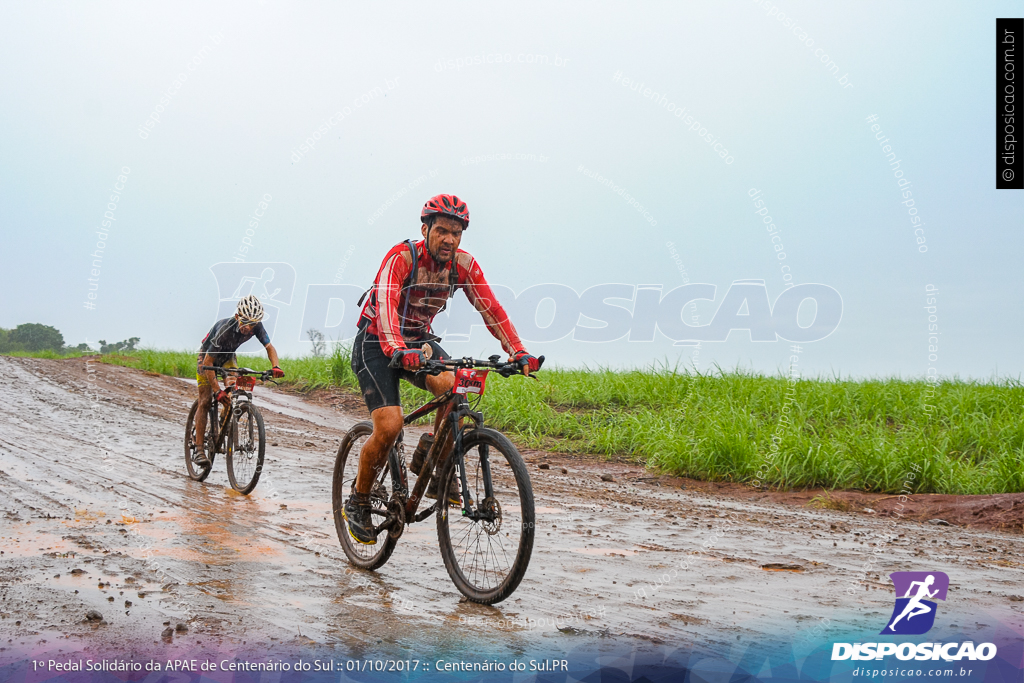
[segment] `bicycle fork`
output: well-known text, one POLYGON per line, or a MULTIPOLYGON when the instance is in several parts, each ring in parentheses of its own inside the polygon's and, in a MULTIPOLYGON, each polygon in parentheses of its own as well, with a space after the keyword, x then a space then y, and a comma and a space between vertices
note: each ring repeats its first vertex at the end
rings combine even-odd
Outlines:
POLYGON ((485 444, 479 445, 481 475, 483 479, 484 491, 484 500, 480 501, 472 501, 476 503, 476 509, 472 508, 470 490, 465 465, 465 452, 463 446, 463 438, 464 430, 459 428, 459 421, 466 417, 472 418, 477 428, 482 427, 483 420, 482 413, 471 410, 468 404, 464 402, 449 416, 452 422, 452 427, 456 435, 454 443, 452 456, 455 460, 459 473, 459 480, 462 496, 462 515, 474 521, 491 518, 493 514, 486 510, 483 502, 493 498, 493 487, 489 459, 489 446, 485 444))

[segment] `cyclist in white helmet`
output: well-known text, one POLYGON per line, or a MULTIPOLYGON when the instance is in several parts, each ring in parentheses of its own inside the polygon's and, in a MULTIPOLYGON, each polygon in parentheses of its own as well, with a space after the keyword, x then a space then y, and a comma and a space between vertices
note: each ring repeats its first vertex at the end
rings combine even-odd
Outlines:
MULTIPOLYGON (((285 375, 278 365, 279 361, 277 353, 261 321, 264 315, 263 306, 255 296, 249 295, 239 301, 236 313, 233 317, 223 319, 217 322, 203 339, 197 360, 197 380, 199 396, 199 404, 195 422, 197 435, 205 434, 208 409, 212 398, 226 403, 230 401, 226 389, 221 389, 216 374, 213 370, 200 371, 200 366, 212 366, 226 368, 237 368, 235 350, 254 336, 262 343, 273 366, 273 376, 279 378, 285 375)), ((209 464, 202 438, 197 436, 195 441, 197 452, 193 460, 201 467, 209 464)))

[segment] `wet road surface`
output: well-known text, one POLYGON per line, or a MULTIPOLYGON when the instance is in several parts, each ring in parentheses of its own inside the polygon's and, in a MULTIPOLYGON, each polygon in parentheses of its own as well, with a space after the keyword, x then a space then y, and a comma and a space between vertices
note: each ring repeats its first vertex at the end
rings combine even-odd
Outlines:
MULTIPOLYGON (((877 634, 893 606, 890 571, 937 570, 950 574, 952 593, 944 612, 971 625, 989 610, 1009 614, 1013 627, 1024 630, 1024 554, 1020 535, 872 518, 868 515, 754 503, 668 487, 635 465, 525 451, 537 505, 538 531, 530 569, 516 593, 492 608, 466 602, 454 587, 438 553, 434 518, 408 527, 389 563, 375 573, 354 569, 344 560, 331 518, 330 478, 335 453, 345 430, 366 417, 266 387, 254 391, 265 417, 269 444, 264 474, 250 497, 229 489, 222 455, 206 482, 196 483, 186 477, 183 458, 184 421, 194 396, 194 383, 98 362, 0 358, 0 661, 16 647, 56 649, 207 646, 261 652, 275 643, 345 648, 348 653, 391 651, 404 657, 421 651, 526 653, 536 648, 565 649, 609 637, 647 647, 690 643, 726 648, 770 634, 859 627, 877 634), (85 619, 89 609, 99 611, 104 621, 85 619), (180 622, 187 631, 161 635, 180 622)), ((415 445, 417 429, 405 441, 415 445)))

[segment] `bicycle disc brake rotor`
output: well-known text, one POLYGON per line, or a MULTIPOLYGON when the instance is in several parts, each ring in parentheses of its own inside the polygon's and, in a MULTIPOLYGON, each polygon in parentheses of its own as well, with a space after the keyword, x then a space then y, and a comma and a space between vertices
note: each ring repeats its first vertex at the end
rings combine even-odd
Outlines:
POLYGON ((494 497, 489 497, 482 502, 481 511, 485 512, 491 519, 484 518, 480 520, 481 526, 488 535, 496 535, 500 530, 502 522, 502 516, 500 503, 494 497))
POLYGON ((239 450, 245 455, 247 459, 252 459, 255 455, 257 445, 254 440, 250 438, 247 434, 243 434, 243 437, 240 442, 239 446, 239 450))

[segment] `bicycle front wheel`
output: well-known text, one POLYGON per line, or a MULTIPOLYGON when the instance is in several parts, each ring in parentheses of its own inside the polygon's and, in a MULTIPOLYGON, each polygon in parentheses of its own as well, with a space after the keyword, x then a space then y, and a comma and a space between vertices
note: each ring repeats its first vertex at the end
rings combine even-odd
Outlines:
POLYGON ((227 468, 229 480, 233 489, 243 494, 248 494, 257 486, 263 467, 266 443, 264 422, 260 411, 249 402, 240 402, 236 409, 236 414, 232 416, 227 453, 227 468))
POLYGON ((467 431, 463 437, 464 473, 459 459, 453 456, 446 463, 439 485, 439 500, 449 502, 440 506, 436 517, 440 548, 446 569, 459 591, 474 603, 493 604, 506 599, 520 585, 529 564, 535 535, 535 511, 531 485, 524 461, 513 444, 503 434, 491 429, 481 428, 467 431), (468 492, 469 506, 479 517, 475 520, 463 514, 462 502, 468 492), (489 470, 491 495, 487 495, 489 470), (462 491, 464 474, 467 491, 462 491))

